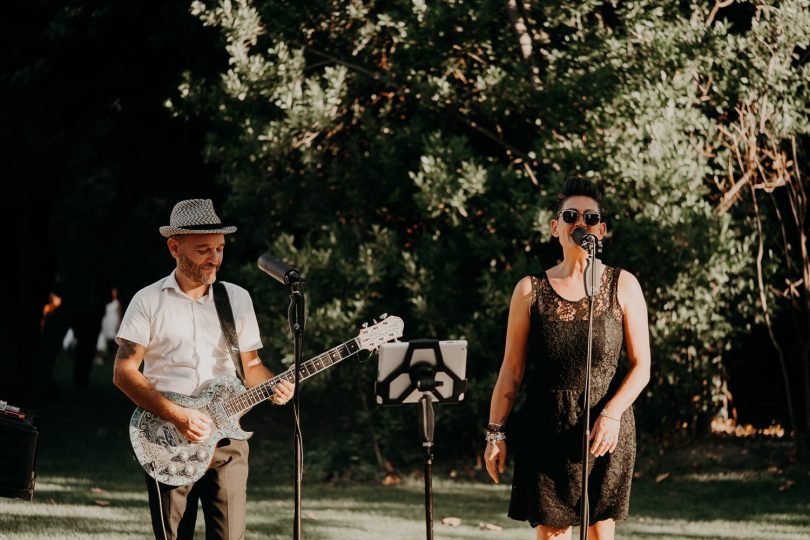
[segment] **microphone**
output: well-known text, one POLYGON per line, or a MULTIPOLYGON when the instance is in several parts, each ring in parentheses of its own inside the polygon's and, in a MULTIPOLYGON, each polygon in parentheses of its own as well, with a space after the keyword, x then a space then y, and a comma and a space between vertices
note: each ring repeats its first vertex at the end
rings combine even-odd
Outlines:
POLYGON ((291 285, 292 283, 304 281, 297 270, 283 262, 273 258, 266 254, 259 256, 258 263, 258 267, 263 271, 278 281, 286 285, 291 285))
POLYGON ((581 246, 581 247, 587 251, 591 245, 598 245, 598 238, 593 234, 587 231, 587 229, 583 227, 578 227, 573 231, 572 235, 574 242, 581 246))

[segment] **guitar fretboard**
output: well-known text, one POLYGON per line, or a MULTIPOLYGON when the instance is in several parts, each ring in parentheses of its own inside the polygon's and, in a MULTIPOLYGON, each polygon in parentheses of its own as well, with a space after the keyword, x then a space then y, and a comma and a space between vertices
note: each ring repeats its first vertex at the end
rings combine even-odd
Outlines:
MULTIPOLYGON (((272 397, 274 388, 282 379, 294 384, 295 378, 294 367, 291 368, 268 380, 240 394, 229 399, 224 402, 224 409, 229 416, 239 414, 272 397)), ((321 371, 345 359, 359 351, 360 346, 355 338, 300 364, 300 380, 303 381, 321 371)))

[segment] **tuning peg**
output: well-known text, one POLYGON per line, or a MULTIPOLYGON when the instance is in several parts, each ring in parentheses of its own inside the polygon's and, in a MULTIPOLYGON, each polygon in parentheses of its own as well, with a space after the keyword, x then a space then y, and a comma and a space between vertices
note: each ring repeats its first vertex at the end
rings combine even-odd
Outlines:
POLYGON ((369 322, 366 322, 362 323, 361 327, 363 328, 367 328, 369 324, 367 323, 369 322))
POLYGON ((387 318, 388 316, 388 314, 386 313, 382 313, 384 314, 380 315, 380 319, 383 320, 387 318))

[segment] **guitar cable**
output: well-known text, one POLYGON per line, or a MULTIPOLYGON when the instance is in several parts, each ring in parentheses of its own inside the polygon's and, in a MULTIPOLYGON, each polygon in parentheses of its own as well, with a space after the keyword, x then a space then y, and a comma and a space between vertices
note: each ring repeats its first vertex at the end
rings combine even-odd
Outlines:
POLYGON ((297 470, 298 468, 298 478, 297 476, 296 481, 300 487, 302 481, 303 475, 303 436, 301 431, 300 424, 299 412, 297 407, 293 406, 294 421, 295 423, 294 429, 297 431, 298 436, 297 438, 299 450, 299 460, 297 470))
POLYGON ((160 519, 163 535, 164 540, 168 540, 168 538, 165 526, 165 518, 162 505, 162 498, 158 480, 157 479, 157 472, 154 460, 150 463, 152 470, 156 486, 156 491, 158 499, 158 505, 160 513, 160 519))

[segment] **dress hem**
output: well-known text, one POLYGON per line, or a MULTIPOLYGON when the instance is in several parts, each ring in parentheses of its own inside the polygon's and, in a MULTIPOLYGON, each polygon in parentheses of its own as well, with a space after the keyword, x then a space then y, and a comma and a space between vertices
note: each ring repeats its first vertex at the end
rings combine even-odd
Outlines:
MULTIPOLYGON (((580 525, 580 520, 578 515, 574 523, 566 522, 554 522, 554 520, 549 520, 545 521, 541 520, 536 521, 537 525, 532 525, 532 520, 527 517, 516 517, 509 513, 507 513, 507 517, 515 521, 525 521, 533 528, 539 525, 542 525, 546 527, 561 528, 575 527, 580 525)), ((617 523, 624 521, 628 518, 630 512, 620 512, 611 516, 609 512, 605 512, 596 519, 589 520, 589 527, 595 525, 596 523, 610 519, 617 523)))

